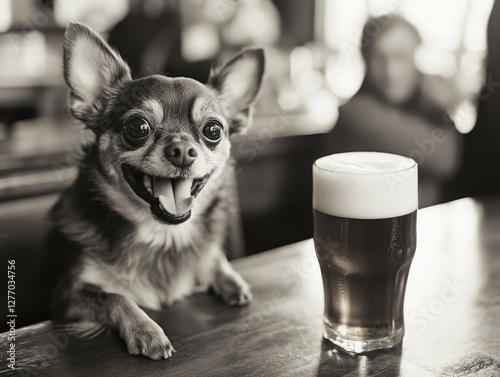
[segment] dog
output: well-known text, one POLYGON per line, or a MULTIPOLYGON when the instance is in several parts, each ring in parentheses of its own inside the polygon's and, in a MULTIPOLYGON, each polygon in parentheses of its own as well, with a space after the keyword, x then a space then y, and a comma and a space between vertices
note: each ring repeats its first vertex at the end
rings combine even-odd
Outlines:
POLYGON ((228 262, 223 245, 228 225, 228 215, 234 208, 228 194, 234 182, 234 165, 230 157, 231 137, 244 131, 250 123, 254 103, 260 87, 264 70, 264 54, 262 49, 254 48, 246 49, 220 68, 212 70, 207 85, 188 78, 170 78, 159 74, 132 80, 130 69, 120 56, 99 35, 83 24, 71 23, 66 30, 63 51, 64 78, 69 89, 69 107, 71 114, 93 132, 94 138, 80 164, 77 177, 51 210, 52 229, 48 244, 51 264, 55 270, 54 290, 51 303, 54 322, 69 323, 82 335, 93 335, 107 328, 117 331, 125 342, 129 353, 157 360, 171 357, 174 349, 162 328, 147 315, 145 310, 157 310, 199 290, 211 288, 226 304, 233 306, 248 305, 252 299, 250 287, 228 262))

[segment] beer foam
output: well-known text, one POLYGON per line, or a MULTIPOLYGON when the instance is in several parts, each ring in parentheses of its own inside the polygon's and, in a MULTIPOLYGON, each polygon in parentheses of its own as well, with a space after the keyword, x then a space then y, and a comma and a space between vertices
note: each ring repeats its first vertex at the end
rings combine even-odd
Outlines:
POLYGON ((314 188, 313 201, 313 208, 323 213, 339 217, 363 219, 375 219, 401 216, 415 211, 418 206, 418 167, 414 160, 401 156, 387 153, 371 152, 350 152, 334 154, 320 158, 313 164, 313 184, 314 188))

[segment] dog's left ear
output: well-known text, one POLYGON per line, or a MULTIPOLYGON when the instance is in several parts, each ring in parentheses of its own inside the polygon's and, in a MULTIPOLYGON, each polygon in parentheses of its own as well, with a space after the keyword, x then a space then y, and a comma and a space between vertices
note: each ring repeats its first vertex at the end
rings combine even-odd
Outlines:
POLYGON ((130 69, 118 54, 100 36, 85 25, 74 22, 68 25, 65 35, 63 61, 64 59, 64 77, 70 90, 69 105, 72 114, 91 128, 96 127, 96 123, 104 108, 105 104, 112 94, 114 89, 131 79, 130 69))
POLYGON ((212 72, 207 83, 215 89, 218 93, 227 113, 226 115, 231 124, 230 129, 231 134, 239 133, 246 129, 251 119, 252 107, 261 85, 265 62, 263 49, 253 48, 244 50, 221 68, 212 72))

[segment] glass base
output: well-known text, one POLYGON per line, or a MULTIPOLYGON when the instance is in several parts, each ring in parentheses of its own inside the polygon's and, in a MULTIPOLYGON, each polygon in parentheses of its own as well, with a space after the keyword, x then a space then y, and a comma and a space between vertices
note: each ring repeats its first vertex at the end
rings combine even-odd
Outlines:
POLYGON ((382 349, 392 348, 401 343, 404 335, 404 328, 402 328, 398 331, 390 335, 371 339, 358 339, 347 337, 326 324, 325 326, 324 338, 346 351, 353 353, 362 353, 382 349))

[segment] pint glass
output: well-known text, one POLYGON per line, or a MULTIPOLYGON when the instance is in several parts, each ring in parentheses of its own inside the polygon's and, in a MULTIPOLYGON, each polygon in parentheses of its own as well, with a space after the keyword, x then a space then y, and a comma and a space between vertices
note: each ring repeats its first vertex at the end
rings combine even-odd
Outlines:
POLYGON ((314 243, 321 270, 324 289, 325 305, 324 316, 325 338, 347 351, 358 353, 395 346, 402 341, 404 333, 404 321, 403 314, 405 290, 410 267, 416 248, 416 221, 418 202, 417 164, 412 159, 393 154, 370 152, 335 153, 321 158, 313 164, 313 191, 314 243))

